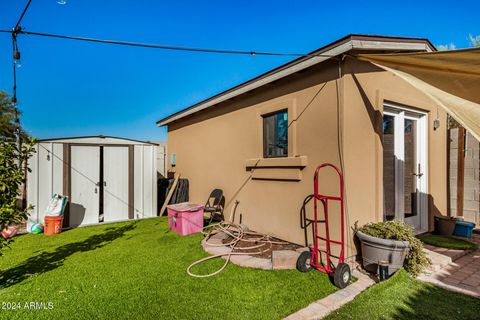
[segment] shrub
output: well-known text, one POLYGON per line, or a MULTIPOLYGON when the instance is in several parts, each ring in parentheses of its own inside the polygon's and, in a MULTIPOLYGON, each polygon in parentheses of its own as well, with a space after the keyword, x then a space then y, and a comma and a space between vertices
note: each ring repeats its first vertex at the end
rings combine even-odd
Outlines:
POLYGON ((360 228, 355 227, 356 230, 359 230, 368 235, 379 238, 384 239, 405 241, 409 241, 410 245, 410 249, 406 256, 404 264, 405 270, 415 277, 418 276, 423 269, 430 264, 430 260, 426 256, 423 250, 423 244, 419 239, 415 237, 415 232, 412 227, 398 220, 384 222, 372 223, 367 224, 360 228))
MULTIPOLYGON (((0 141, 0 231, 5 229, 10 225, 20 224, 26 218, 31 207, 23 209, 18 206, 18 199, 20 192, 20 186, 25 180, 25 173, 22 166, 33 153, 33 140, 29 140, 19 148, 13 143, 0 141)), ((0 257, 2 254, 1 250, 13 241, 11 238, 5 239, 0 235, 0 257)))

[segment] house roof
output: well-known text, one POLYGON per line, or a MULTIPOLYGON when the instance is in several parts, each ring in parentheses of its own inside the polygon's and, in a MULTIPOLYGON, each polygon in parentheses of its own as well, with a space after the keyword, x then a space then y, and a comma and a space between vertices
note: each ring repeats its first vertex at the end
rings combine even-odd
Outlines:
POLYGON ((156 126, 163 126, 195 113, 213 106, 217 104, 230 99, 297 72, 352 50, 366 51, 369 50, 378 50, 394 52, 399 51, 425 51, 429 52, 437 50, 428 39, 422 38, 398 37, 367 35, 351 34, 327 45, 311 52, 304 56, 282 65, 236 86, 195 104, 184 109, 158 121, 156 126))

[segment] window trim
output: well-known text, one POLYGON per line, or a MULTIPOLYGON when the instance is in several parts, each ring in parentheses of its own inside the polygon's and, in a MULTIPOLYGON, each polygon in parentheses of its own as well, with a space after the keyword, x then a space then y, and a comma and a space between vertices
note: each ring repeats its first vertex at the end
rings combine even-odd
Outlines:
MULTIPOLYGON (((280 158, 285 158, 289 156, 289 137, 288 128, 289 108, 288 107, 269 112, 261 115, 262 119, 262 125, 263 127, 262 132, 263 154, 263 158, 265 159, 280 158), (286 113, 287 115, 287 128, 286 133, 287 149, 287 153, 284 155, 274 156, 276 155, 269 155, 267 154, 266 127, 265 123, 267 118, 272 117, 270 116, 275 116, 275 123, 276 121, 276 116, 281 113, 286 113)), ((277 136, 277 130, 275 130, 275 135, 274 139, 276 142, 277 136)))

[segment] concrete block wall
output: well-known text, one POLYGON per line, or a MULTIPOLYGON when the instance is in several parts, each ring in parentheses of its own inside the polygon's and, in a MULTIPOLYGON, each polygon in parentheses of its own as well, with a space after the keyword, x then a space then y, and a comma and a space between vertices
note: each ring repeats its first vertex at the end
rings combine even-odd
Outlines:
MULTIPOLYGON (((464 186, 464 210, 463 215, 465 220, 476 223, 476 227, 480 229, 480 143, 469 133, 467 132, 465 146, 465 163, 464 186)), ((456 128, 450 130, 450 143, 449 166, 450 173, 449 177, 450 205, 450 210, 451 216, 457 216, 456 208, 457 202, 457 162, 458 140, 458 129, 456 128)))

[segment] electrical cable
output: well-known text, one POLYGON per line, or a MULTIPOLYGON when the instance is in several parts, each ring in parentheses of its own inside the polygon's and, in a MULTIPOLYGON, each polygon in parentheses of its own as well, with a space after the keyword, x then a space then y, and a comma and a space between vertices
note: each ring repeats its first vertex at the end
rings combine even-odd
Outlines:
MULTIPOLYGON (((20 29, 15 32, 18 34, 29 35, 54 38, 70 40, 83 41, 97 43, 110 44, 135 47, 152 48, 157 49, 179 51, 200 52, 207 53, 228 54, 258 56, 273 56, 296 57, 300 58, 303 57, 319 57, 334 58, 337 56, 312 53, 305 54, 301 53, 274 52, 270 51, 256 51, 234 50, 222 49, 199 47, 179 46, 159 44, 114 40, 95 38, 64 35, 45 33, 31 31, 27 31, 20 29)), ((11 33, 16 31, 0 30, 0 32, 6 32, 11 33)))
POLYGON ((16 24, 14 28, 14 30, 17 30, 19 27, 22 20, 28 9, 30 5, 32 0, 29 0, 23 11, 16 24))
POLYGON ((346 228, 347 242, 346 240, 347 245, 345 249, 345 260, 347 260, 355 256, 355 255, 348 256, 348 249, 350 244, 353 244, 353 240, 351 236, 350 227, 350 220, 349 216, 348 203, 346 183, 347 180, 345 167, 343 149, 343 135, 344 125, 343 110, 343 74, 342 65, 344 62, 344 60, 347 55, 343 55, 341 59, 338 62, 338 71, 337 92, 337 142, 339 161, 341 170, 343 174, 344 180, 344 211, 346 228))

